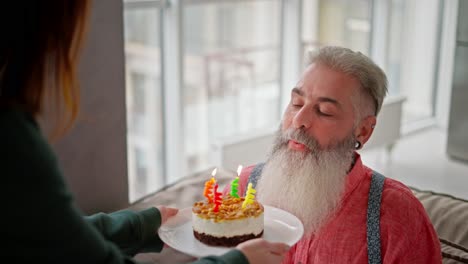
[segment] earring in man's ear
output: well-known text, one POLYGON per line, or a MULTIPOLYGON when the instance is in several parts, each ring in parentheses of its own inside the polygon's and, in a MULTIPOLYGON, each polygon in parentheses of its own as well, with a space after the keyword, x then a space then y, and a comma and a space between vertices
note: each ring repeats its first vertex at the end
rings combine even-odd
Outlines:
POLYGON ((375 128, 375 124, 372 124, 371 127, 373 130, 375 128))
POLYGON ((355 149, 358 150, 360 149, 362 145, 360 141, 358 140, 356 140, 355 145, 355 149))

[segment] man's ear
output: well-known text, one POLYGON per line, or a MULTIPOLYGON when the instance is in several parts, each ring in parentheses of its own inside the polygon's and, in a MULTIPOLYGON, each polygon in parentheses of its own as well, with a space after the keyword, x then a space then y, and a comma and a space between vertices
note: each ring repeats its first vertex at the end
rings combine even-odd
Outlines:
POLYGON ((371 116, 367 116, 367 117, 362 119, 358 126, 356 128, 354 132, 355 138, 360 142, 362 146, 368 141, 374 130, 374 128, 376 124, 376 117, 372 115, 371 116))

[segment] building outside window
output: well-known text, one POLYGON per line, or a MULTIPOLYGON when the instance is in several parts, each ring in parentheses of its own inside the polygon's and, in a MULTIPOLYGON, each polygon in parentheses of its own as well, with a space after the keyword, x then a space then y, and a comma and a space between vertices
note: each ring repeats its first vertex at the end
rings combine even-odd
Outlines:
POLYGON ((126 65, 126 92, 128 133, 127 137, 129 192, 129 200, 132 202, 164 186, 164 147, 162 89, 161 80, 162 76, 161 45, 160 37, 161 33, 160 16, 161 9, 157 7, 140 6, 130 2, 125 5, 124 16, 125 53, 126 65))
POLYGON ((182 90, 183 106, 183 126, 185 134, 185 160, 188 171, 200 171, 211 165, 210 155, 211 147, 215 140, 244 133, 276 124, 279 117, 280 42, 281 22, 281 1, 264 0, 260 1, 216 1, 205 4, 201 3, 186 4, 183 8, 183 86, 182 90))
POLYGON ((304 60, 307 58, 307 51, 316 50, 319 46, 330 45, 343 46, 363 53, 369 56, 370 50, 370 46, 372 15, 372 0, 358 0, 354 1, 344 0, 304 0, 302 3, 302 34, 301 38, 302 56, 304 60))

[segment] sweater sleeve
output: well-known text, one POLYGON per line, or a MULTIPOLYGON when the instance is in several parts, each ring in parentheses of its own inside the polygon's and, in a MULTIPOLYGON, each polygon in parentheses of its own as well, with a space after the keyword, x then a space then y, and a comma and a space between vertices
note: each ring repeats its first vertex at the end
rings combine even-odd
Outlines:
POLYGON ((219 257, 217 256, 209 256, 199 259, 199 260, 192 263, 190 264, 249 264, 248 260, 242 252, 238 250, 232 250, 219 257))
POLYGON ((161 216, 159 210, 155 208, 151 208, 138 212, 127 210, 118 211, 109 214, 101 213, 85 217, 86 220, 96 228, 104 237, 106 239, 114 243, 124 252, 129 255, 133 255, 144 252, 160 252, 164 244, 157 235, 157 230, 161 224, 161 216))

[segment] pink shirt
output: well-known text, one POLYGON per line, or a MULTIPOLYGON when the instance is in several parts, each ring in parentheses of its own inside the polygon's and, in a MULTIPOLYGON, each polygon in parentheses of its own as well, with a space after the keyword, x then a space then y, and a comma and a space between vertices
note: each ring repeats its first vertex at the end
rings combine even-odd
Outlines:
MULTIPOLYGON (((329 221, 321 230, 310 239, 302 238, 287 254, 283 263, 305 264, 314 263, 368 263, 366 231, 366 220, 368 197, 372 170, 363 165, 360 156, 357 155, 356 164, 347 176, 345 191, 341 207, 334 218, 329 221)), ((439 241, 436 233, 421 203, 404 184, 390 178, 386 178, 382 195, 380 218, 382 263, 405 263, 418 264, 441 263, 442 259, 439 241)), ((249 166, 242 171, 239 182, 239 193, 244 194, 248 178, 254 166, 249 166)), ((229 186, 224 189, 224 194, 228 194, 229 186)))

